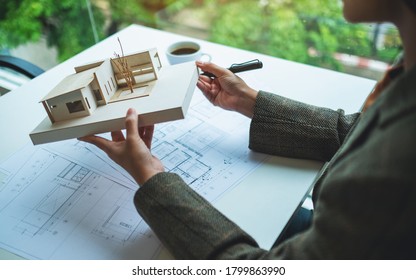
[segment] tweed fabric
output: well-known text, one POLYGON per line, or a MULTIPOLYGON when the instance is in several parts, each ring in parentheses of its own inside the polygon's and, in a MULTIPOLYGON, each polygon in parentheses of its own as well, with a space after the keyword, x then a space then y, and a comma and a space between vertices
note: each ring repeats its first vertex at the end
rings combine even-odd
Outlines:
POLYGON ((250 131, 250 147, 260 152, 318 159, 330 159, 327 170, 314 187, 315 210, 312 225, 308 230, 289 239, 278 246, 267 251, 260 249, 252 238, 188 187, 179 176, 168 173, 161 173, 153 177, 138 190, 134 198, 137 209, 165 245, 175 257, 185 259, 204 259, 208 258, 229 259, 416 259, 416 253, 416 202, 416 175, 415 171, 416 147, 416 67, 394 80, 366 112, 360 115, 345 116, 342 112, 310 106, 263 92, 259 94, 250 131))
POLYGON ((360 114, 345 115, 343 110, 336 111, 324 108, 309 105, 286 98, 277 96, 271 93, 260 91, 257 98, 253 117, 250 128, 250 149, 270 154, 284 156, 325 161, 329 161, 338 149, 360 114))
MULTIPOLYGON (((177 174, 162 173, 152 177, 142 188, 137 191, 134 201, 139 212, 145 221, 147 221, 164 245, 170 250, 177 259, 212 259, 218 254, 217 250, 225 246, 230 247, 241 243, 246 244, 250 247, 256 247, 257 243, 248 235, 214 208, 203 198, 186 185, 186 184, 177 174)), ((230 258, 235 258, 233 254, 230 258)), ((223 257, 227 257, 226 253, 223 257)))

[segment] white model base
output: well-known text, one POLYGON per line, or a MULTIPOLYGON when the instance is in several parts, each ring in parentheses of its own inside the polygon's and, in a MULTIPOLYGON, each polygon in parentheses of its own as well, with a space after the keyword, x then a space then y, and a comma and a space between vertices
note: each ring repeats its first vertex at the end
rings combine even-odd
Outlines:
POLYGON ((126 113, 129 108, 135 108, 139 115, 139 126, 145 126, 163 122, 176 120, 184 118, 188 109, 196 84, 199 73, 194 61, 170 66, 164 66, 161 71, 158 79, 154 84, 150 94, 146 96, 114 102, 108 104, 97 108, 92 115, 53 123, 46 117, 30 134, 30 138, 35 145, 91 135, 96 134, 113 131, 117 131, 125 128, 125 119, 126 113))

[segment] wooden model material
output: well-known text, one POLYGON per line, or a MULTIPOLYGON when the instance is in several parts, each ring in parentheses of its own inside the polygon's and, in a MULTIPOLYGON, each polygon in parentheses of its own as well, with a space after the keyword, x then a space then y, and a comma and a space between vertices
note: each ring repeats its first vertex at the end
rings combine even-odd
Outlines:
POLYGON ((133 77, 133 91, 132 93, 116 64, 119 58, 100 61, 81 66, 75 67, 75 73, 65 78, 41 100, 48 116, 29 134, 34 145, 80 137, 88 135, 124 129, 125 114, 128 108, 135 108, 139 115, 139 125, 144 126, 172 120, 183 119, 185 116, 194 91, 198 77, 198 71, 194 62, 184 63, 166 67, 162 67, 156 49, 146 51, 124 56, 127 60, 133 77))

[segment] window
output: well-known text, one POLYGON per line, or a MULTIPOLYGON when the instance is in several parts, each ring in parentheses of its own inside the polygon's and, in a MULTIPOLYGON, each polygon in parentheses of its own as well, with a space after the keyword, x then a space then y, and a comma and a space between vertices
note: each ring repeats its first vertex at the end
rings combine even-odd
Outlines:
POLYGON ((85 100, 89 109, 91 109, 91 107, 87 98, 86 96, 85 99, 85 100))
POLYGON ((93 93, 95 97, 95 98, 97 101, 101 101, 103 99, 102 97, 99 89, 93 89, 93 93))
POLYGON ((159 28, 178 33, 200 38, 218 43, 298 62, 374 79, 379 79, 387 68, 401 52, 401 42, 396 28, 389 24, 350 24, 344 18, 342 12, 342 0, 212 0, 210 1, 188 1, 188 5, 183 5, 178 9, 179 4, 173 4, 157 14, 159 28))
POLYGON ((81 100, 76 100, 78 101, 71 102, 67 102, 66 105, 68 109, 69 113, 74 113, 78 112, 85 111, 84 105, 83 104, 81 100))
MULTIPOLYGON (((94 1, 88 0, 91 9, 77 1, 71 0, 64 6, 53 0, 44 0, 48 4, 37 6, 37 15, 27 16, 26 1, 5 0, 5 9, 0 17, 0 27, 2 38, 0 45, 0 52, 9 52, 13 55, 16 47, 26 44, 35 38, 47 38, 47 42, 60 42, 54 45, 59 59, 63 61, 95 43, 100 40, 127 25, 133 23, 154 27, 172 32, 294 61, 370 78, 378 79, 384 71, 395 59, 401 50, 398 32, 393 26, 386 24, 348 24, 342 16, 342 0, 169 0, 147 1, 114 1, 106 0, 94 1), (63 28, 67 32, 59 32, 58 28, 63 28)), ((46 56, 50 60, 56 53, 46 56)), ((31 55, 36 58, 37 53, 31 55)))

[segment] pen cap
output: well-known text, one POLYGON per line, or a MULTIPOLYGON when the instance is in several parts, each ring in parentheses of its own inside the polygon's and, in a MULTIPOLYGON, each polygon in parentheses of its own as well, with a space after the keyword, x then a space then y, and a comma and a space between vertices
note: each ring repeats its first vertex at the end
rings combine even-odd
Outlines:
POLYGON ((246 71, 248 70, 259 69, 263 67, 263 65, 261 61, 257 59, 238 64, 234 64, 228 69, 234 73, 246 71))

